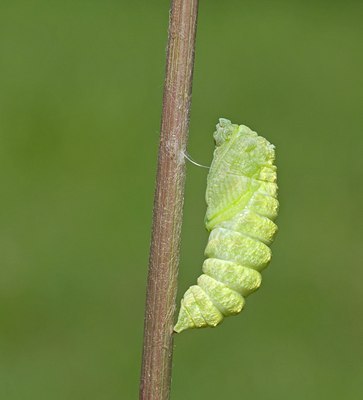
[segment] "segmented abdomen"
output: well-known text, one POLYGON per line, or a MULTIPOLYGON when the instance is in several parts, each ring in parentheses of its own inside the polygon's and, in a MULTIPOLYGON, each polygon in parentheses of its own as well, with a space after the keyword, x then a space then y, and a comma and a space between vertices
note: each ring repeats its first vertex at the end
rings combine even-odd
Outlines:
MULTIPOLYGON (((221 323, 224 317, 240 313, 244 307, 245 297, 259 288, 261 283, 261 271, 267 266, 271 258, 271 251, 269 247, 277 230, 277 225, 272 221, 276 218, 278 209, 276 175, 276 166, 268 165, 271 174, 258 179, 245 176, 240 178, 250 180, 249 191, 240 204, 235 202, 228 212, 218 214, 214 219, 205 253, 207 258, 204 262, 202 269, 203 273, 197 280, 197 285, 192 286, 186 291, 182 300, 177 325, 173 328, 177 333, 189 328, 214 327, 221 323)), ((235 198, 234 193, 226 193, 226 197, 235 198)), ((233 192, 234 188, 230 186, 229 190, 233 192)))

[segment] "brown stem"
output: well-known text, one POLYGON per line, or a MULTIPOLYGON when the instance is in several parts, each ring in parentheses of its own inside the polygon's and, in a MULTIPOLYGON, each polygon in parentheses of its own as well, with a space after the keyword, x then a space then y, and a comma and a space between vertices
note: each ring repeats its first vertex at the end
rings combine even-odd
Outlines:
POLYGON ((188 132, 193 69, 198 0, 172 0, 168 36, 168 44, 161 127, 156 188, 154 204, 152 236, 150 253, 145 315, 143 356, 140 389, 140 400, 168 400, 170 395, 172 354, 173 350, 173 328, 179 257, 179 253, 185 178, 185 164, 183 154, 186 148, 188 132))

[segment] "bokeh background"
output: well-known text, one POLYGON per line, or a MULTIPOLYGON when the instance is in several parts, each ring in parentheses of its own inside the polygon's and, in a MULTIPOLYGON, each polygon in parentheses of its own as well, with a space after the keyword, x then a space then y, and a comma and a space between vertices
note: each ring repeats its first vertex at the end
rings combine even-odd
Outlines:
MULTIPOLYGON (((2 0, 0 4, 0 396, 4 400, 137 399, 141 355, 145 290, 165 58, 169 1, 2 0)), ((264 273, 263 288, 249 299, 242 316, 229 319, 218 329, 185 332, 175 338, 172 399, 334 399, 357 400, 363 394, 362 247, 361 235, 363 115, 363 3, 359 1, 210 1, 200 3, 189 152, 201 164, 210 164, 213 150, 212 132, 220 115, 255 129, 277 146, 281 210, 279 220, 280 231, 273 248, 273 263, 264 273)), ((204 229, 206 170, 188 164, 178 300, 200 273, 207 233, 204 229)))

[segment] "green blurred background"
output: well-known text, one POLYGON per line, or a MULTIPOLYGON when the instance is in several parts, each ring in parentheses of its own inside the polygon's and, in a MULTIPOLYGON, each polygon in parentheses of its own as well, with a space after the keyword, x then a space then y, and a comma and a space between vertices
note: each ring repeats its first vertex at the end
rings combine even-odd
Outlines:
MULTIPOLYGON (((0 364, 0 398, 6 400, 137 399, 142 341, 144 302, 164 70, 169 1, 2 0, 0 4, 0 364)), ((213 149, 212 132, 220 115, 254 128, 277 146, 281 210, 279 220, 280 231, 273 248, 273 262, 264 275, 263 289, 250 298, 242 316, 228 319, 221 328, 187 332, 175 338, 172 399, 358 399, 363 393, 362 248, 360 211, 362 202, 363 8, 362 1, 236 1, 201 1, 199 17, 189 152, 199 163, 210 164, 213 149)), ((178 300, 200 273, 207 233, 204 229, 206 170, 188 164, 178 300)))

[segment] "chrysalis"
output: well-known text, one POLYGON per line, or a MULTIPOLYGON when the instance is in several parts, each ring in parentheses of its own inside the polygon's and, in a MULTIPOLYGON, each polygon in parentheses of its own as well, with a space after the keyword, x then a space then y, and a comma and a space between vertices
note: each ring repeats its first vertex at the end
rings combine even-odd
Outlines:
POLYGON ((273 163, 275 157, 274 146, 246 126, 232 124, 229 120, 221 118, 214 134, 216 146, 212 163, 207 180, 206 200, 207 206, 205 225, 210 234, 205 252, 206 259, 202 268, 203 274, 197 279, 197 285, 191 286, 184 295, 182 300, 177 323, 174 328, 176 333, 191 328, 214 327, 221 323, 224 317, 240 313, 244 306, 246 296, 258 289, 261 283, 261 272, 271 260, 271 251, 269 247, 278 228, 273 221, 277 215, 278 209, 276 175, 276 167, 273 163))

